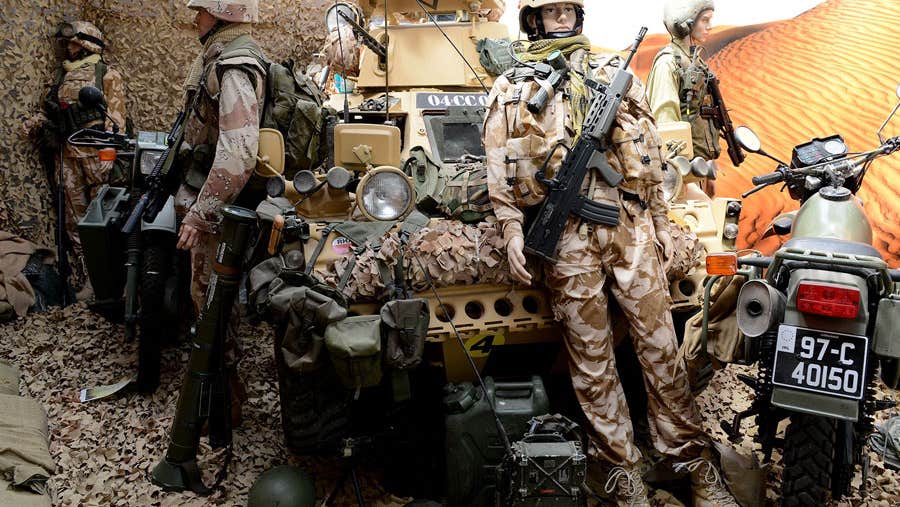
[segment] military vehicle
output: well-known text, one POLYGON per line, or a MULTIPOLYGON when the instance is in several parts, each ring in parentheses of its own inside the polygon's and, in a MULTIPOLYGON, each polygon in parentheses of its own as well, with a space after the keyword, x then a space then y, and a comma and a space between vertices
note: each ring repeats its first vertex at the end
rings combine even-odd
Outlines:
MULTIPOLYGON (((441 274, 464 268, 447 256, 429 268, 420 259, 436 260, 423 250, 411 252, 399 271, 395 256, 424 223, 410 224, 425 212, 429 229, 453 230, 448 222, 470 221, 459 227, 459 238, 479 245, 480 235, 492 227, 485 192, 475 190, 483 174, 482 122, 493 77, 482 63, 479 40, 510 38, 506 26, 481 16, 485 10, 502 8, 502 2, 457 0, 419 1, 415 0, 361 1, 361 11, 351 4, 336 3, 326 17, 331 30, 352 30, 361 41, 358 79, 339 78, 330 103, 344 121, 322 127, 333 142, 333 160, 324 161, 319 171, 303 171, 269 179, 270 198, 258 208, 273 257, 250 272, 250 285, 257 307, 277 324, 275 352, 279 376, 283 428, 288 446, 297 453, 339 452, 348 458, 373 447, 389 483, 399 476, 407 494, 444 495, 452 505, 491 503, 497 483, 493 472, 513 448, 505 436, 519 444, 543 432, 544 422, 529 424, 530 417, 573 407, 562 337, 543 289, 514 286, 508 278, 490 278, 488 283, 451 276, 433 283, 441 274), (428 325, 418 368, 382 368, 381 338, 359 340, 338 352, 337 334, 346 339, 346 328, 332 332, 334 322, 351 322, 361 334, 373 334, 371 321, 386 316, 384 300, 425 300, 428 325), (333 287, 345 288, 357 265, 377 262, 379 255, 391 269, 376 268, 374 297, 346 297, 333 287), (438 201, 453 184, 463 187, 457 208, 438 201), (401 243, 400 250, 387 252, 385 233, 401 243), (419 284, 402 276, 427 271, 419 284), (325 304, 346 307, 338 318, 325 304), (472 381, 488 376, 484 393, 472 381), (446 490, 432 478, 446 475, 446 490), (291 284, 304 290, 284 292, 291 284), (564 379, 558 390, 553 379, 564 379)), ((667 181, 674 221, 695 234, 708 252, 734 248, 741 203, 732 199, 709 199, 695 184, 704 174, 690 170, 667 181)), ((700 262, 671 288, 677 311, 688 314, 699 310, 704 274, 700 262)), ((547 423, 572 464, 584 459, 576 432, 547 423)), ((477 247, 461 255, 477 264, 494 262, 480 257, 498 252, 477 247)), ((547 496, 568 497, 567 482, 557 479, 557 487, 544 489, 547 496)), ((461 244, 451 239, 440 247, 449 252, 461 244)), ((502 247, 495 263, 506 262, 502 247)), ((284 167, 272 156, 272 167, 284 167)))

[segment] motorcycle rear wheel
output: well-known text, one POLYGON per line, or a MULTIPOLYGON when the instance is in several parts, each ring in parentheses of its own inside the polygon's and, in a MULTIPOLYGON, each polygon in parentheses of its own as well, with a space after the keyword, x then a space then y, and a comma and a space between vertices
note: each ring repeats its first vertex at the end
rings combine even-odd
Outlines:
POLYGON ((784 450, 781 507, 812 507, 825 505, 830 495, 833 464, 835 451, 836 431, 835 421, 829 418, 800 413, 790 416, 791 421, 786 432, 784 450))

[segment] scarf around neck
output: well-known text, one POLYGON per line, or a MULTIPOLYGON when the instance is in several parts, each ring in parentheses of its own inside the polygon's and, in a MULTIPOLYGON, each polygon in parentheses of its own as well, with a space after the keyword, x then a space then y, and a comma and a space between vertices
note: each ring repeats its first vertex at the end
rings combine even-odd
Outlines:
POLYGON ((252 25, 248 23, 231 23, 220 30, 209 38, 204 44, 199 54, 193 62, 184 83, 185 97, 185 103, 189 96, 199 88, 204 70, 204 60, 207 52, 212 45, 218 43, 228 43, 244 35, 252 35, 252 25))
POLYGON ((94 65, 101 61, 101 54, 93 54, 87 57, 74 61, 66 60, 62 62, 62 67, 66 72, 70 72, 76 69, 83 67, 87 65, 94 65))

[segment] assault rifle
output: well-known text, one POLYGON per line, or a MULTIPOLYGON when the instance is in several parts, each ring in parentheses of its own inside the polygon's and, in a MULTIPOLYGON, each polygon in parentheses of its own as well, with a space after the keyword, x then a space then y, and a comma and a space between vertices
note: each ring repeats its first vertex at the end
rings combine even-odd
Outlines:
POLYGON ((387 48, 380 42, 371 35, 368 32, 364 27, 360 25, 343 11, 338 8, 337 12, 352 28, 352 30, 356 36, 361 38, 361 42, 378 55, 383 62, 387 57, 387 48))
POLYGON ((726 141, 728 148, 728 154, 734 166, 738 166, 744 161, 745 156, 735 135, 734 127, 723 99, 721 93, 719 86, 719 81, 713 72, 709 72, 707 80, 707 88, 710 94, 712 101, 712 105, 708 106, 701 106, 700 111, 701 118, 711 118, 714 124, 726 141))
POLYGON ((146 178, 147 189, 136 204, 122 229, 123 234, 128 235, 133 231, 143 217, 144 221, 152 222, 161 210, 168 198, 174 191, 178 183, 177 172, 172 170, 178 149, 181 144, 183 137, 186 114, 183 110, 176 119, 167 139, 167 149, 161 154, 152 171, 146 178))
POLYGON ((587 86, 596 92, 584 121, 582 131, 574 146, 568 150, 560 168, 551 180, 545 178, 547 168, 556 151, 566 145, 562 143, 556 144, 535 177, 550 190, 526 236, 524 250, 551 262, 555 262, 556 249, 566 222, 570 215, 576 215, 588 223, 614 226, 619 224, 619 207, 595 202, 581 195, 581 187, 589 170, 596 169, 608 185, 615 188, 624 178, 609 165, 606 152, 610 147, 609 138, 618 108, 630 88, 633 76, 626 70, 648 30, 643 26, 627 58, 606 87, 591 80, 586 80, 587 86))

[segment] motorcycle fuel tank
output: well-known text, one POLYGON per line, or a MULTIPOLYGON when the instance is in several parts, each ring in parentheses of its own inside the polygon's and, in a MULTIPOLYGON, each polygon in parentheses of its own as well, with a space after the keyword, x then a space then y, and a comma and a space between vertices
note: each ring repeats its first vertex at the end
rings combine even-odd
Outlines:
POLYGON ((830 238, 852 241, 868 244, 872 243, 872 230, 860 200, 848 191, 830 193, 826 190, 847 190, 830 187, 823 189, 805 202, 800 209, 793 223, 792 234, 793 238, 805 237, 830 238))

